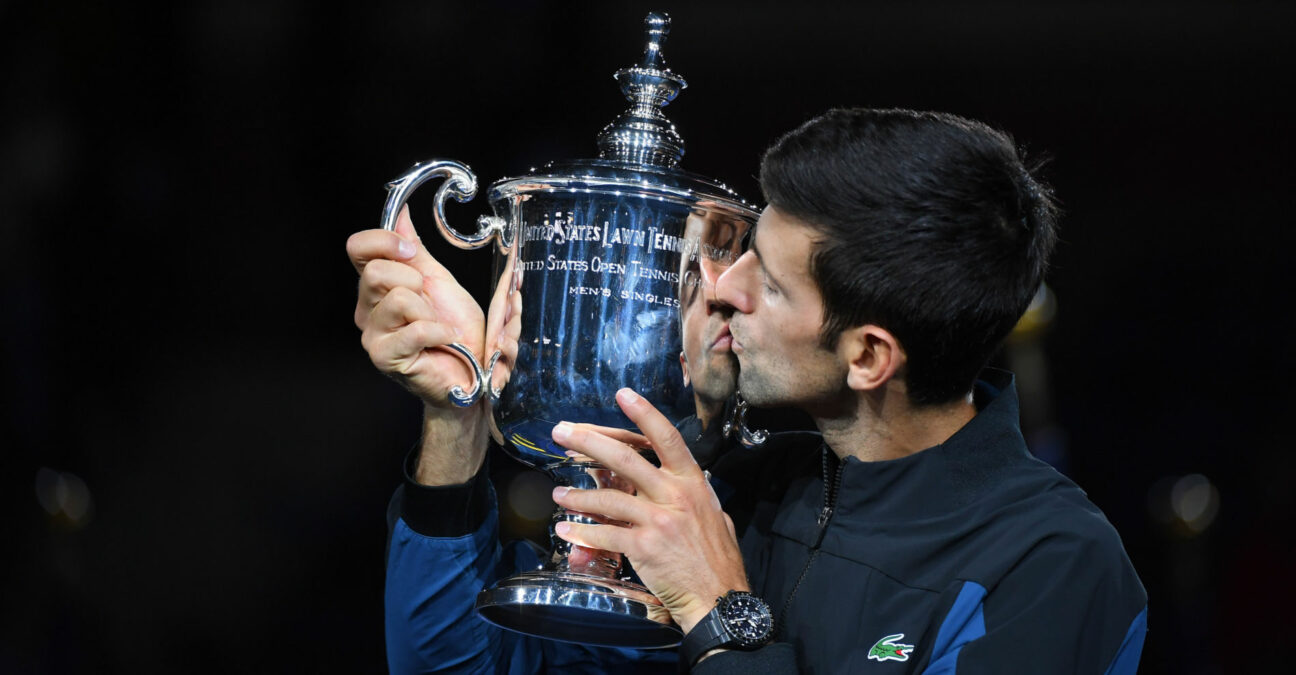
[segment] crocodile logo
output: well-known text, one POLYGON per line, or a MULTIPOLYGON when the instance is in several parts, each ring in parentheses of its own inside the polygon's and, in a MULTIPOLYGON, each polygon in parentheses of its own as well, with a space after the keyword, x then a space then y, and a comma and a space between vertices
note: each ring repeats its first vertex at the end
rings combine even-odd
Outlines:
POLYGON ((914 647, 913 645, 903 644, 896 642, 904 637, 903 633, 886 636, 873 645, 868 655, 868 659, 876 660, 880 662, 890 660, 907 661, 914 647))

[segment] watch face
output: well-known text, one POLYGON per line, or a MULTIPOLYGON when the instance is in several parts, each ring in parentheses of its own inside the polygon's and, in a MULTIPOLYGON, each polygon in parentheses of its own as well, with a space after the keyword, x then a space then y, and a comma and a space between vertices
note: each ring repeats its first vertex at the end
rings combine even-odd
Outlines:
POLYGON ((724 598, 721 614, 727 631, 741 646, 750 647, 758 646, 767 642, 772 632, 772 617, 769 607, 760 599, 747 593, 732 593, 724 598))

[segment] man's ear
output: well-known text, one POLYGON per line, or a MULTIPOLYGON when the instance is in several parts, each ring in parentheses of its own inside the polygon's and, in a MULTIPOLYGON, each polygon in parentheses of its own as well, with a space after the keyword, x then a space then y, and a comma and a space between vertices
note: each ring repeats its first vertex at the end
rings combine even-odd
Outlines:
POLYGON ((872 323, 844 330, 838 341, 838 351, 847 361, 847 384, 853 391, 876 391, 896 376, 903 366, 907 357, 895 336, 885 329, 872 323))
POLYGON ((679 355, 679 359, 681 367, 683 379, 683 383, 686 387, 690 385, 689 367, 685 353, 682 350, 679 355))

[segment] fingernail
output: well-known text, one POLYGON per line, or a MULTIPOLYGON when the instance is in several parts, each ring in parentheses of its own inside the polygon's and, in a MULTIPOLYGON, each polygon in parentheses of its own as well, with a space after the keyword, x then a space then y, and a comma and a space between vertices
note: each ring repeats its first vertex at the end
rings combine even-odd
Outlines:
POLYGON ((555 533, 561 536, 568 534, 570 527, 570 523, 563 521, 555 524, 555 533))
POLYGON ((562 486, 558 486, 553 489, 552 495, 554 500, 558 500, 565 496, 571 489, 568 487, 562 486))
POLYGON ((398 248, 398 256, 404 259, 412 257, 415 255, 416 251, 414 244, 406 240, 402 239, 399 243, 398 248))
POLYGON ((618 391, 617 396, 622 403, 627 405, 632 404, 638 401, 640 397, 632 390, 628 388, 624 388, 618 391))
POLYGON ((552 439, 559 441, 564 441, 571 437, 572 431, 572 426, 566 422, 562 422, 554 427, 552 434, 552 439))

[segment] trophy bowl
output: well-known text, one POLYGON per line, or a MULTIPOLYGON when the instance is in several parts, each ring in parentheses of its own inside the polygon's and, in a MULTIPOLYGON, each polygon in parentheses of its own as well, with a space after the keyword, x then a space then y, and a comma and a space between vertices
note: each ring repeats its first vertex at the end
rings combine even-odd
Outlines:
MULTIPOLYGON (((599 133, 600 158, 548 164, 532 174, 496 181, 486 192, 493 215, 480 217, 476 234, 466 235, 446 224, 444 205, 448 197, 467 202, 477 191, 476 176, 462 163, 444 159, 424 161, 390 184, 383 226, 393 230, 400 209, 419 186, 435 177, 443 180, 435 196, 434 221, 446 240, 464 250, 494 245, 494 288, 487 318, 487 363, 462 345, 448 345, 470 366, 475 381, 449 392, 456 406, 488 405, 492 435, 510 456, 570 487, 628 489, 605 467, 567 455, 550 437, 558 421, 589 423, 631 440, 637 430, 613 402, 617 389, 631 387, 676 424, 696 413, 695 399, 681 369, 681 325, 691 311, 701 309, 717 275, 741 254, 742 240, 760 214, 721 183, 675 168, 684 153, 683 142, 661 110, 686 84, 665 66, 660 49, 669 29, 669 17, 653 13, 647 19, 648 45, 640 65, 618 71, 616 78, 632 106, 599 133)), ((484 619, 505 628, 550 639, 611 646, 664 647, 678 644, 682 635, 661 603, 638 580, 621 554, 575 547, 553 535, 552 525, 562 520, 598 523, 603 517, 557 509, 550 527, 552 554, 542 568, 504 579, 479 594, 476 609, 484 619)))

